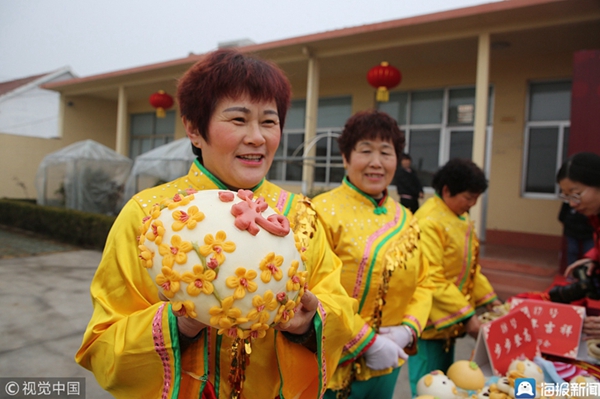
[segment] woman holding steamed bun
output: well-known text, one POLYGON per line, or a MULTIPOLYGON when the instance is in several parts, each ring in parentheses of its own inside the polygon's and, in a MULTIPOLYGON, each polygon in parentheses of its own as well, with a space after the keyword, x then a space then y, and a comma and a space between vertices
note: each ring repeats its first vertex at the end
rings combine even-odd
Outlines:
POLYGON ((94 373, 101 386, 117 398, 169 398, 230 397, 267 399, 280 397, 317 398, 321 396, 340 358, 342 347, 351 338, 356 301, 350 298, 340 284, 340 261, 329 248, 322 228, 309 201, 304 197, 290 193, 264 179, 279 144, 291 93, 289 82, 281 70, 273 64, 233 50, 219 50, 207 55, 185 73, 179 82, 177 96, 184 126, 197 157, 187 175, 169 183, 140 192, 129 201, 116 220, 108 237, 102 259, 91 286, 94 312, 76 357, 77 362, 94 373), (231 338, 191 318, 179 317, 170 304, 161 300, 155 284, 140 264, 136 238, 142 219, 150 214, 152 205, 166 198, 171 198, 180 190, 209 190, 250 190, 290 220, 300 214, 307 220, 302 226, 312 226, 312 237, 306 250, 307 288, 293 318, 288 322, 268 330, 266 337, 253 341, 248 365, 239 368, 230 359, 231 338), (236 370, 242 374, 237 384, 230 383, 230 373, 236 370))

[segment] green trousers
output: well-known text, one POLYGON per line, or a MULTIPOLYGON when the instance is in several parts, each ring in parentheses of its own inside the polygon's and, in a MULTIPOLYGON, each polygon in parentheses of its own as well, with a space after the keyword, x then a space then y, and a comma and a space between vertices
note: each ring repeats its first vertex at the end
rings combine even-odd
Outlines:
POLYGON ((409 357, 408 365, 409 369, 409 377, 411 389, 413 396, 417 396, 417 384, 420 378, 434 370, 442 370, 445 374, 454 361, 455 344, 453 344, 447 353, 444 349, 446 340, 425 340, 419 339, 417 343, 417 354, 409 357))
MULTIPOLYGON (((347 399, 392 399, 400 370, 400 368, 396 368, 389 374, 383 376, 375 377, 365 381, 355 381, 352 383, 350 396, 347 399)), ((334 391, 328 389, 324 395, 324 399, 335 399, 338 391, 334 391)))

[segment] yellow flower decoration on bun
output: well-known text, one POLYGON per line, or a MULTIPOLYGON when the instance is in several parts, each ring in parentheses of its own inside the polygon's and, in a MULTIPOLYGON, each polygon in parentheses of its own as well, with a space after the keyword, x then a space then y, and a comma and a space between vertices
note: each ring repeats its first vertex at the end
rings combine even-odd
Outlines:
POLYGON ((163 290, 163 294, 168 298, 174 298, 175 293, 179 291, 180 287, 181 276, 175 271, 168 267, 164 267, 161 269, 162 273, 156 276, 156 282, 163 290))
POLYGON ((188 271, 183 273, 181 280, 189 284, 188 285, 186 290, 189 295, 193 296, 197 296, 201 293, 209 295, 213 293, 214 289, 212 282, 216 277, 216 273, 212 270, 209 269, 205 271, 203 265, 193 265, 193 273, 188 271))
POLYGON ((198 222, 202 221, 205 217, 204 213, 200 212, 197 206, 191 206, 187 212, 181 210, 177 210, 172 213, 172 216, 175 221, 172 225, 173 231, 179 231, 186 227, 191 230, 195 228, 198 222))
POLYGON ((297 273, 297 270, 299 265, 299 261, 292 261, 290 268, 288 271, 288 275, 289 279, 286 284, 286 291, 299 291, 302 285, 301 282, 301 275, 297 273))
POLYGON ((230 253, 234 251, 236 247, 234 242, 229 241, 225 241, 227 237, 225 231, 218 231, 215 238, 212 234, 207 234, 204 239, 205 244, 199 250, 202 255, 206 257, 212 253, 214 258, 216 259, 219 265, 220 265, 224 262, 225 258, 223 251, 230 253))
POLYGON ((240 299, 244 298, 246 294, 246 290, 249 292, 254 292, 258 289, 258 285, 253 281, 257 276, 256 271, 252 270, 247 270, 242 267, 238 267, 235 272, 235 276, 227 277, 226 282, 226 286, 229 288, 234 288, 235 290, 233 295, 234 299, 240 299))
POLYGON ((196 318, 197 314, 195 310, 195 306, 193 302, 189 300, 182 301, 171 301, 171 308, 174 315, 180 317, 184 316, 191 318, 196 318))
POLYGON ((139 257, 141 260, 142 266, 146 268, 150 268, 153 266, 153 262, 154 252, 150 250, 145 246, 143 245, 139 245, 138 247, 140 251, 140 253, 139 257))
POLYGON ((264 323, 268 320, 270 316, 270 312, 274 310, 278 307, 278 303, 275 296, 271 290, 267 290, 263 296, 257 295, 252 299, 252 304, 254 308, 248 313, 247 318, 250 320, 258 320, 259 323, 264 323))
POLYGON ((283 273, 280 268, 283 263, 283 256, 279 255, 275 255, 275 252, 269 252, 266 256, 260 263, 261 276, 261 280, 265 283, 271 282, 271 277, 278 281, 280 281, 283 276, 283 273))
POLYGON ((163 256, 162 263, 163 266, 173 267, 174 263, 183 264, 187 263, 187 252, 190 252, 193 248, 191 242, 183 241, 179 235, 174 235, 171 239, 171 246, 163 243, 159 245, 159 253, 163 256))
POLYGON ((281 323, 286 323, 294 317, 294 311, 296 304, 294 300, 290 300, 284 305, 280 306, 274 320, 274 324, 281 323))
POLYGON ((165 233, 165 229, 163 223, 158 220, 154 220, 149 227, 145 234, 146 238, 151 241, 155 242, 156 245, 161 245, 163 237, 165 233))

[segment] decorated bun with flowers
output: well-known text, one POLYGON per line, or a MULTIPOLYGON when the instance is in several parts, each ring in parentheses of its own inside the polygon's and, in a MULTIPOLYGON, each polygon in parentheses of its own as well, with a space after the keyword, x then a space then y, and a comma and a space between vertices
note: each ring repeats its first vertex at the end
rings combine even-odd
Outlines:
POLYGON ((304 292, 306 275, 300 244, 290 227, 288 220, 267 205, 263 197, 254 198, 251 191, 204 190, 183 192, 154 206, 149 216, 143 220, 139 242, 141 265, 145 267, 162 295, 170 300, 175 315, 190 317, 218 329, 219 333, 242 338, 263 338, 268 329, 292 318, 304 292))

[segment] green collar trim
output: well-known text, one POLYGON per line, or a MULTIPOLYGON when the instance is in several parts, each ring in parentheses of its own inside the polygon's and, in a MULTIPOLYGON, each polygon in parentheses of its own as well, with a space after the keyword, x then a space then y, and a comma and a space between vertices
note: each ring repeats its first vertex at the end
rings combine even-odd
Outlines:
MULTIPOLYGON (((228 187, 209 171, 196 159, 194 163, 200 170, 203 173, 220 189, 227 190, 231 190, 228 187)), ((265 180, 265 178, 263 178, 256 186, 250 189, 250 190, 254 192, 256 190, 260 187, 261 187, 265 180)))
POLYGON ((346 175, 342 181, 349 187, 365 198, 374 205, 374 214, 378 215, 383 214, 387 214, 387 208, 384 206, 388 199, 387 188, 384 193, 384 196, 379 202, 373 198, 373 197, 359 189, 348 180, 346 175))

